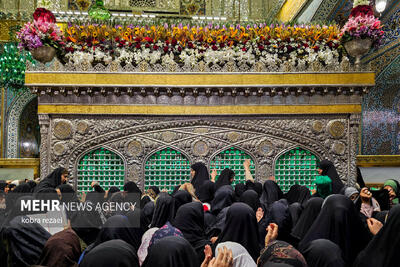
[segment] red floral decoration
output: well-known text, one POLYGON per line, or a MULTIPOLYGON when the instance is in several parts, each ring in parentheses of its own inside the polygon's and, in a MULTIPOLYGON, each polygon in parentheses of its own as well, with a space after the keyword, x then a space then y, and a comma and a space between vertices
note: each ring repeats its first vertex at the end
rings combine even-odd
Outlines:
POLYGON ((374 16, 374 12, 372 6, 368 5, 360 5, 352 9, 350 16, 350 18, 352 17, 356 17, 360 15, 365 16, 374 16))
POLYGON ((42 22, 55 23, 56 21, 56 19, 54 15, 51 11, 44 8, 37 8, 34 13, 33 16, 35 21, 42 22))

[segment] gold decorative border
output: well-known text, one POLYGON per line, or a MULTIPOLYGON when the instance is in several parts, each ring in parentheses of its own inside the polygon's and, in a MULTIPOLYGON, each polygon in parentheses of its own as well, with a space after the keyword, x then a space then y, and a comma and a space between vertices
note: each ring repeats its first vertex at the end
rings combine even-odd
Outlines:
POLYGON ((357 166, 362 167, 400 167, 400 155, 358 155, 357 158, 357 166))
POLYGON ((286 22, 291 21, 296 17, 306 4, 307 4, 308 0, 287 0, 283 6, 282 7, 277 16, 278 21, 286 22))
POLYGON ((9 35, 10 27, 18 25, 22 25, 21 26, 25 23, 24 22, 16 20, 0 20, 0 43, 7 42, 11 41, 9 35))
POLYGON ((195 106, 161 105, 38 105, 38 114, 129 114, 152 115, 254 115, 277 114, 340 114, 361 113, 361 105, 352 104, 346 105, 261 105, 232 105, 210 106, 195 106))
POLYGON ((201 73, 179 73, 177 74, 161 73, 69 73, 55 72, 51 73, 31 72, 27 72, 25 76, 25 85, 28 86, 90 86, 94 85, 99 86, 120 86, 124 85, 147 86, 217 86, 272 85, 283 86, 287 85, 308 86, 375 86, 375 73, 371 72, 337 73, 250 73, 246 74, 238 73, 215 73, 211 74, 201 73))
POLYGON ((0 168, 33 168, 34 170, 34 178, 35 178, 39 177, 40 163, 40 159, 38 158, 0 158, 0 168))

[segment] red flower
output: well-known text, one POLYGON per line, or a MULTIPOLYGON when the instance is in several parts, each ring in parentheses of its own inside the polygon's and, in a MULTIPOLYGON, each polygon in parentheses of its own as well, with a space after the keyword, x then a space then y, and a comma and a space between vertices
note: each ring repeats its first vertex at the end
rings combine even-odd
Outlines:
POLYGON ((217 49, 218 51, 218 47, 215 45, 213 45, 212 48, 212 50, 216 51, 217 49))
POLYGON ((141 41, 140 37, 136 37, 138 38, 135 38, 135 42, 140 42, 141 41))
POLYGON ((315 52, 318 52, 319 50, 319 46, 314 46, 313 48, 315 52))
POLYGON ((260 45, 259 44, 258 48, 261 52, 262 51, 264 50, 264 46, 260 45))
POLYGON ((154 45, 153 48, 153 50, 158 50, 159 47, 156 45, 154 45))
POLYGON ((168 47, 166 45, 163 49, 166 54, 168 51, 168 47))
POLYGON ((189 42, 188 45, 188 47, 192 49, 194 46, 192 42, 189 42))
POLYGON ((56 22, 56 19, 53 13, 50 11, 44 8, 37 8, 34 13, 33 16, 35 21, 41 21, 45 22, 54 23, 56 22))
POLYGON ((247 50, 244 46, 241 50, 245 52, 247 51, 247 50))
POLYGON ((352 9, 350 16, 351 17, 356 17, 360 15, 364 15, 373 16, 374 14, 374 12, 372 6, 368 5, 360 5, 352 9))
POLYGON ((145 48, 150 48, 150 44, 147 43, 145 46, 145 48))
POLYGON ((180 45, 178 48, 179 53, 180 52, 182 51, 182 47, 180 45))
POLYGON ((140 49, 141 48, 141 44, 139 43, 137 43, 135 47, 136 49, 140 49))
POLYGON ((149 37, 143 37, 145 38, 143 39, 149 43, 153 43, 153 39, 149 37))
POLYGON ((174 47, 177 43, 177 40, 175 39, 173 39, 171 43, 174 47))
POLYGON ((220 47, 223 48, 225 47, 225 44, 224 43, 220 43, 220 47))

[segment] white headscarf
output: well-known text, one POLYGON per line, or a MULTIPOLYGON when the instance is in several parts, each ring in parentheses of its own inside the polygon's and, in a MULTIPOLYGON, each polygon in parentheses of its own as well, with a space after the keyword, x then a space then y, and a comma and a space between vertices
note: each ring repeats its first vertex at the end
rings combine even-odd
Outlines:
POLYGON ((258 266, 256 264, 250 255, 244 247, 240 244, 235 242, 227 241, 228 242, 219 243, 216 248, 215 251, 215 257, 219 256, 218 255, 218 248, 219 248, 223 249, 224 245, 227 249, 232 249, 233 263, 233 267, 254 267, 258 266))
POLYGON ((150 229, 146 231, 142 237, 142 242, 139 248, 137 253, 139 260, 140 267, 142 265, 146 258, 147 257, 149 244, 153 235, 159 228, 157 227, 153 227, 155 228, 150 228, 150 229))

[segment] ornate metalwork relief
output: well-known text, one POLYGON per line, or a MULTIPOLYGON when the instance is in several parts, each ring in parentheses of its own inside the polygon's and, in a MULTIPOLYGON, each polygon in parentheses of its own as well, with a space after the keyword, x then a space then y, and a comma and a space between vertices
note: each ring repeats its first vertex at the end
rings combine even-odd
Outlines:
POLYGON ((341 137, 333 138, 328 131, 314 132, 312 125, 319 122, 327 126, 333 119, 323 116, 313 119, 296 117, 283 119, 233 118, 206 119, 190 118, 181 119, 161 118, 140 118, 135 117, 109 118, 94 115, 90 117, 60 115, 49 118, 40 114, 41 133, 43 138, 41 149, 42 176, 46 175, 50 170, 60 165, 67 167, 76 178, 76 166, 82 156, 86 153, 100 146, 119 152, 126 164, 127 170, 126 179, 136 181, 143 186, 144 165, 147 158, 155 152, 167 147, 180 151, 186 155, 191 162, 199 161, 208 162, 212 157, 225 150, 234 147, 242 150, 249 154, 254 160, 256 165, 256 178, 262 180, 273 174, 273 165, 276 157, 294 147, 299 146, 312 152, 322 159, 326 158, 332 160, 335 164, 341 177, 346 181, 355 177, 350 162, 354 161, 359 121, 359 117, 352 117, 350 122, 344 117, 337 120, 346 124, 351 123, 351 132, 346 131, 341 137), (48 135, 48 129, 67 129, 67 133, 73 133, 69 139, 63 139, 66 135, 48 135), (83 135, 77 130, 83 119, 87 125, 88 130, 83 135), (54 153, 48 154, 50 147, 54 153))
POLYGON ((200 140, 195 143, 194 144, 192 150, 194 155, 199 156, 206 156, 208 154, 209 150, 208 144, 204 141, 200 140))
POLYGON ((345 134, 345 129, 346 125, 341 121, 337 120, 333 121, 330 121, 327 126, 328 131, 329 133, 332 137, 337 139, 341 137, 345 134))
POLYGON ((136 157, 137 157, 142 154, 143 150, 142 143, 136 140, 132 140, 128 142, 126 146, 126 152, 129 156, 136 157))
POLYGON ((55 122, 53 130, 53 133, 55 137, 61 140, 67 139, 71 137, 73 133, 72 128, 72 124, 68 121, 64 120, 60 120, 55 122))
POLYGON ((311 128, 312 126, 312 131, 316 133, 321 133, 324 129, 324 124, 320 121, 315 121, 314 123, 313 121, 311 128))

